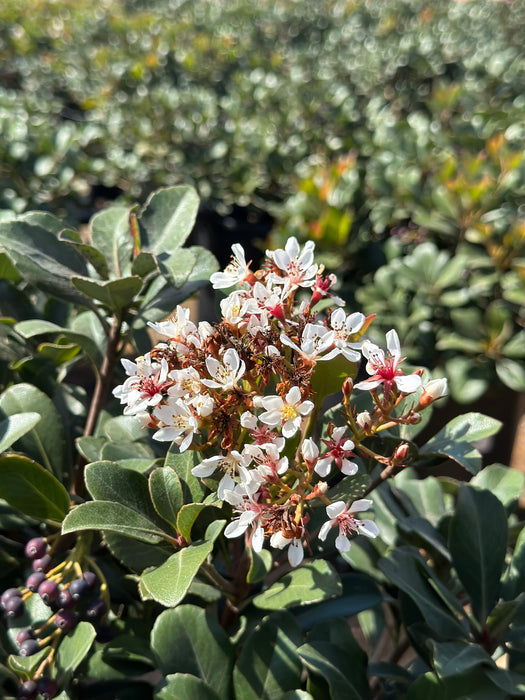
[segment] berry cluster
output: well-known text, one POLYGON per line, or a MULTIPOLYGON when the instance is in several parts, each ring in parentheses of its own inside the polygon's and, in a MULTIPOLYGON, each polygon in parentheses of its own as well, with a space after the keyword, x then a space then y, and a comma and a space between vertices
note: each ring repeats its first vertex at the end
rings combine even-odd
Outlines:
POLYGON ((17 698, 31 699, 40 697, 45 699, 55 697, 57 690, 55 681, 43 675, 45 671, 49 672, 55 651, 63 636, 73 630, 81 619, 96 623, 100 622, 108 610, 106 587, 97 574, 89 570, 83 571, 78 562, 72 559, 67 559, 58 563, 54 562, 45 539, 38 537, 30 540, 25 546, 25 554, 31 561, 32 572, 27 576, 24 588, 9 588, 0 595, 0 610, 4 619, 8 623, 22 617, 25 611, 25 602, 33 595, 38 595, 41 601, 50 608, 50 617, 38 628, 31 626, 23 629, 16 635, 17 655, 25 657, 31 656, 48 647, 49 653, 35 672, 35 677, 22 683, 17 698))

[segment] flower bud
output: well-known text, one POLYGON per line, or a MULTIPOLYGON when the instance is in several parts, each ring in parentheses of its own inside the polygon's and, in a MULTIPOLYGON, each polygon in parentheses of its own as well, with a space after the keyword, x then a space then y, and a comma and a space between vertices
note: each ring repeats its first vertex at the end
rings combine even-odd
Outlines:
POLYGON ((425 408, 438 399, 446 395, 447 391, 447 378, 438 378, 430 381, 423 387, 423 392, 420 398, 417 410, 420 410, 425 408))
POLYGON ((397 465, 401 465, 405 463, 409 454, 409 443, 400 443, 395 449, 391 459, 392 464, 397 465))
POLYGON ((312 438, 306 438, 302 444, 301 451, 304 458, 307 464, 310 465, 316 462, 319 456, 319 449, 318 447, 312 438))
POLYGON ((365 432, 369 432, 372 423, 370 413, 366 410, 356 415, 356 422, 361 429, 365 430, 365 432))
POLYGON ((351 395, 353 391, 353 387, 354 385, 353 381, 351 377, 347 377, 344 381, 342 387, 342 391, 345 399, 348 399, 351 395))

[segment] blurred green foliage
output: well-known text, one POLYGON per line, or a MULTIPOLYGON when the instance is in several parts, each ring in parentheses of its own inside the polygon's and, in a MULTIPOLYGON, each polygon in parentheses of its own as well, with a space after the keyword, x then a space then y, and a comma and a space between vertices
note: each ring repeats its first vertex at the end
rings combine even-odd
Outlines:
POLYGON ((94 184, 120 188, 133 200, 158 187, 184 182, 195 185, 204 200, 238 203, 279 201, 294 190, 296 177, 324 158, 358 149, 358 172, 363 176, 363 161, 374 159, 362 184, 381 195, 372 215, 373 230, 382 231, 392 214, 391 193, 401 172, 406 196, 418 188, 422 177, 417 157, 421 150, 442 149, 451 129, 461 133, 466 146, 510 127, 513 140, 522 136, 523 97, 521 93, 523 2, 481 2, 369 1, 320 0, 314 4, 289 0, 186 2, 177 0, 149 3, 115 0, 98 3, 34 0, 29 13, 25 0, 5 0, 0 9, 0 206, 20 211, 37 206, 60 208, 72 193, 82 205, 94 184))

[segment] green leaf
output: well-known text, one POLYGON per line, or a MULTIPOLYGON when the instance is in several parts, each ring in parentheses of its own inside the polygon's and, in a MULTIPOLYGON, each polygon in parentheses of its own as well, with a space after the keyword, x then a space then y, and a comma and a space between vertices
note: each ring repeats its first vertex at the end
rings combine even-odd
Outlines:
POLYGON ((436 642, 433 640, 428 640, 433 649, 433 654, 434 668, 440 677, 444 677, 461 673, 465 671, 481 664, 492 665, 493 661, 488 653, 484 651, 482 647, 476 644, 456 642, 436 642))
POLYGON ((153 272, 159 273, 159 270, 156 258, 152 253, 142 251, 134 258, 131 271, 132 275, 137 275, 142 278, 145 278, 153 272))
POLYGON ((182 246, 191 232, 195 221, 199 205, 199 197, 193 188, 186 186, 180 186, 158 190, 150 196, 140 214, 138 219, 141 235, 141 249, 157 254, 161 253, 170 254, 182 246))
POLYGON ((329 362, 317 362, 312 378, 312 388, 320 405, 321 400, 326 397, 337 392, 341 391, 344 380, 348 377, 355 378, 357 374, 358 364, 348 361, 343 355, 339 355, 329 362))
POLYGON ((410 597, 421 613, 428 625, 435 631, 436 637, 443 639, 464 639, 467 633, 461 623, 450 612, 448 607, 423 576, 418 567, 416 561, 407 548, 398 547, 390 553, 389 557, 380 560, 379 567, 388 579, 410 597))
POLYGON ((176 673, 178 674, 168 675, 157 688, 154 697, 155 700, 224 700, 224 696, 219 696, 209 685, 199 678, 188 674, 176 673))
POLYGON ((234 681, 235 697, 244 700, 278 700, 288 691, 294 690, 300 687, 302 665, 297 654, 297 648, 302 642, 301 634, 292 615, 285 611, 272 615, 264 620, 250 635, 242 648, 234 670, 234 681))
POLYGON ((511 600, 525 590, 525 528, 523 528, 518 535, 510 563, 504 581, 504 590, 506 599, 511 600))
POLYGON ((196 256, 191 248, 178 248, 168 259, 164 260, 159 256, 158 263, 161 272, 175 289, 180 289, 190 276, 196 263, 196 256))
POLYGON ((161 566, 169 557, 172 553, 173 549, 169 544, 164 542, 159 545, 151 544, 126 536, 114 531, 104 530, 104 537, 105 542, 116 559, 133 571, 141 573, 148 568, 161 566))
POLYGON ((159 568, 144 573, 141 578, 141 596, 152 598, 166 607, 174 607, 182 601, 188 590, 201 565, 212 551, 215 540, 219 535, 227 521, 221 520, 213 522, 208 528, 204 542, 191 545, 176 552, 159 568))
POLYGON ((103 432, 110 441, 117 443, 122 443, 128 445, 133 442, 136 442, 144 438, 144 430, 137 420, 135 416, 130 416, 120 415, 108 419, 103 426, 103 432))
POLYGON ((90 226, 90 233, 92 245, 102 254, 108 265, 110 277, 119 278, 129 273, 133 251, 133 239, 130 227, 130 208, 118 206, 113 206, 91 217, 90 226))
POLYGON ((27 282, 34 285, 53 297, 57 297, 64 300, 86 306, 92 306, 92 302, 86 297, 75 289, 71 282, 71 276, 87 276, 87 270, 85 260, 72 248, 67 243, 59 241, 56 236, 40 226, 19 220, 10 222, 0 223, 0 243, 5 249, 9 257, 15 264, 17 269, 27 282))
POLYGON ((76 277, 72 277, 72 283, 77 289, 90 298, 100 301, 103 305, 112 310, 117 312, 130 306, 142 287, 142 279, 137 276, 131 276, 105 281, 99 281, 86 278, 76 277))
POLYGON ((153 470, 149 478, 149 488, 154 508, 159 515, 176 529, 177 525, 177 516, 183 504, 183 495, 180 480, 176 472, 171 467, 164 467, 153 470))
POLYGON ((192 504, 183 505, 179 511, 177 517, 177 530, 187 541, 191 541, 191 530, 199 514, 207 507, 206 504, 200 503, 190 503, 192 504))
POLYGON ((89 623, 85 621, 80 621, 72 632, 65 636, 58 647, 57 653, 55 657, 58 674, 58 683, 61 685, 67 684, 80 664, 89 652, 96 636, 96 632, 93 626, 89 623))
POLYGON ((493 418, 477 413, 469 413, 459 416, 450 421, 441 431, 427 442, 419 451, 420 455, 441 455, 446 456, 458 463, 473 474, 477 473, 481 467, 481 456, 477 449, 472 447, 472 443, 481 440, 494 434, 501 428, 501 422, 493 418))
POLYGON ((92 266, 102 279, 108 279, 109 272, 106 258, 95 248, 83 242, 80 235, 77 231, 64 229, 59 234, 58 239, 67 243, 73 247, 92 266))
POLYGON ((246 579, 248 583, 253 584, 263 580, 272 568, 273 560, 270 550, 263 549, 258 553, 254 551, 251 547, 247 547, 246 551, 250 564, 246 579))
POLYGON ((495 366, 497 375, 504 385, 515 391, 520 392, 525 391, 525 363, 508 358, 504 358, 497 361, 495 366))
POLYGON ((332 503, 339 500, 343 500, 349 504, 362 496, 371 481, 370 476, 367 474, 359 473, 352 476, 347 476, 327 492, 327 496, 332 503))
POLYGON ((39 665, 49 653, 48 648, 44 648, 30 657, 24 657, 16 655, 10 655, 8 658, 8 664, 11 669, 17 673, 26 674, 30 677, 33 675, 39 665))
POLYGON ((166 457, 165 466, 173 469, 179 477, 183 493, 184 502, 189 503, 193 502, 197 503, 203 500, 206 490, 201 481, 191 473, 191 469, 196 466, 198 457, 194 452, 188 451, 181 454, 175 444, 172 444, 166 457))
POLYGON ((156 544, 167 538, 166 533, 148 518, 129 507, 113 501, 90 501, 75 507, 63 521, 62 530, 63 534, 83 530, 110 530, 147 543, 156 544))
POLYGON ((59 478, 63 475, 65 464, 65 439, 62 424, 62 419, 50 398, 31 384, 22 383, 9 387, 0 398, 0 416, 6 417, 25 412, 36 412, 41 416, 41 420, 30 431, 25 434, 15 446, 17 450, 22 451, 35 460, 42 463, 50 472, 59 478))
POLYGON ((461 581, 471 599, 473 612, 480 623, 484 623, 495 604, 500 590, 500 577, 504 566, 508 535, 505 509, 496 496, 485 490, 478 490, 466 485, 461 485, 456 510, 451 520, 449 530, 449 547, 454 565, 461 581))
POLYGON ((370 696, 366 672, 367 657, 353 637, 347 624, 344 620, 333 620, 329 626, 322 623, 314 628, 308 637, 307 643, 302 645, 297 651, 309 671, 315 675, 320 676, 326 681, 330 689, 330 699, 335 700, 364 700, 370 696))
POLYGON ((31 517, 42 520, 49 520, 60 523, 69 510, 69 495, 63 486, 56 478, 40 465, 26 457, 13 455, 0 457, 0 496, 12 507, 31 517))
POLYGON ((32 412, 25 412, 23 413, 13 414, 4 420, 0 421, 0 453, 4 452, 14 443, 33 428, 41 419, 40 414, 32 412))
POLYGON ((515 469, 498 464, 494 464, 486 467, 471 479, 470 485, 482 489, 486 489, 492 493, 506 506, 513 507, 520 498, 523 493, 525 485, 525 474, 515 469))
POLYGON ((135 511, 139 516, 147 518, 160 529, 164 528, 166 524, 158 516, 151 501, 147 478, 142 473, 124 468, 118 464, 107 461, 102 461, 89 464, 85 470, 85 480, 88 491, 97 501, 111 501, 119 503, 135 511))
POLYGON ((203 609, 192 605, 183 605, 163 612, 157 619, 151 634, 151 647, 156 656, 159 668, 164 675, 176 673, 190 674, 201 679, 216 691, 221 699, 231 696, 231 677, 234 660, 234 651, 227 635, 217 622, 203 609))
POLYGON ((301 567, 286 574, 269 588, 254 598, 252 602, 258 608, 269 610, 278 610, 286 608, 300 606, 318 602, 341 595, 342 587, 340 578, 329 562, 320 559, 308 562, 301 567))
MULTIPOLYGON (((382 594, 372 579, 364 575, 356 573, 342 574, 342 595, 308 607, 305 611, 295 615, 301 629, 306 630, 321 622, 336 619, 343 619, 379 605, 382 601, 382 594)), ((352 546, 351 551, 356 548, 352 546)))
POLYGON ((100 367, 102 356, 101 348, 91 337, 59 326, 53 323, 41 320, 28 320, 16 324, 15 330, 26 338, 29 338, 44 334, 58 334, 81 347, 85 354, 95 367, 100 367))

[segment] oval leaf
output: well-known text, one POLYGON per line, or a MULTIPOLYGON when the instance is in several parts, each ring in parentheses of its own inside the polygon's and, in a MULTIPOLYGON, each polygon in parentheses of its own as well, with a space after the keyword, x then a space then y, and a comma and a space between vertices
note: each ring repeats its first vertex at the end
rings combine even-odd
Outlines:
POLYGON ((0 422, 0 453, 4 452, 14 443, 33 428, 41 419, 40 414, 32 412, 21 413, 15 414, 0 422))
POLYGON ((33 518, 61 522, 69 509, 69 494, 58 480, 40 465, 26 457, 13 455, 0 457, 0 497, 7 501, 12 507, 33 518))
POLYGON ((253 603, 256 607, 269 610, 277 610, 285 608, 301 606, 326 600, 332 597, 341 595, 342 587, 339 575, 327 561, 321 559, 308 562, 301 567, 286 574, 268 589, 254 598, 253 603))

